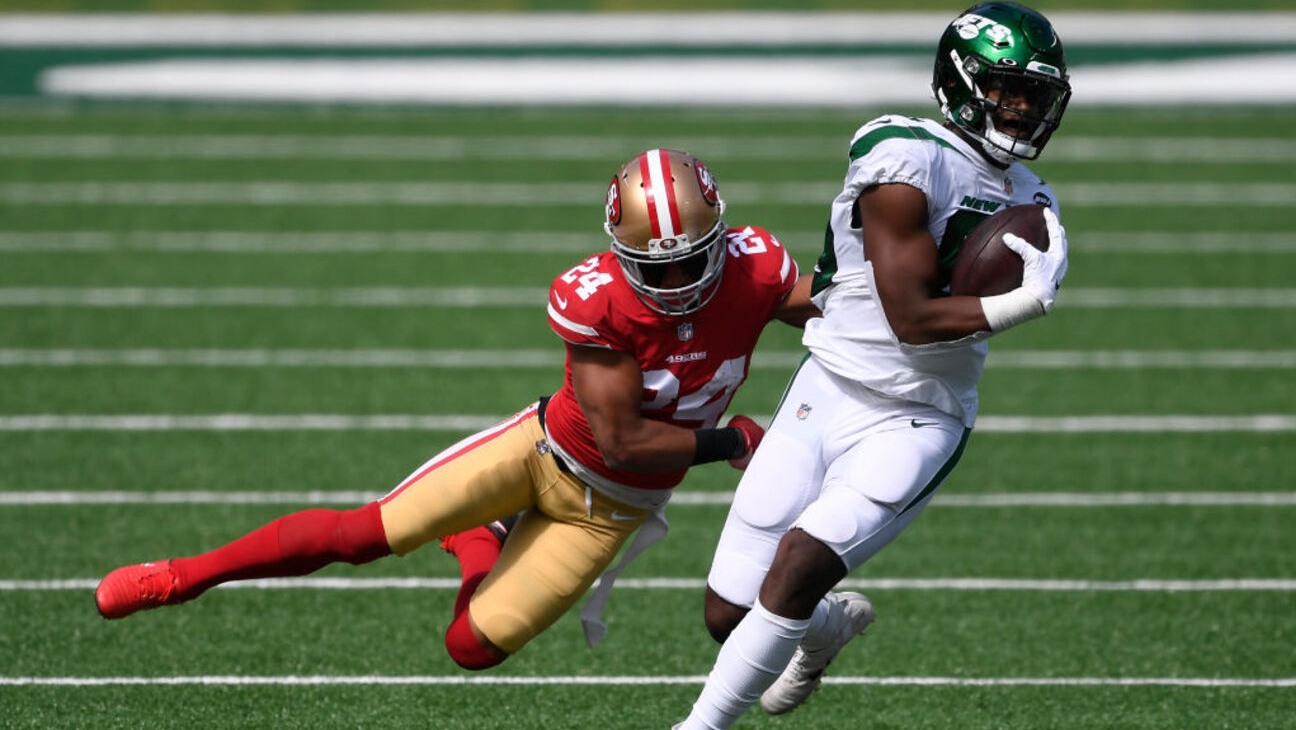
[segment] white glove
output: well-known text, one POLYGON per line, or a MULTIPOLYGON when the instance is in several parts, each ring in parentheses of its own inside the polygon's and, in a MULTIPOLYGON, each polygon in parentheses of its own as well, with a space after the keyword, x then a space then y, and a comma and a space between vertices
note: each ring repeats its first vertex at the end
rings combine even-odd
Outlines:
POLYGON ((1068 268, 1067 243, 1064 229, 1053 210, 1046 207, 1043 212, 1049 236, 1049 245, 1047 251, 1040 251, 1019 236, 1009 233, 1003 235, 1004 244, 1023 259, 1023 281, 1022 288, 1040 303, 1047 314, 1053 307, 1056 295, 1068 268))

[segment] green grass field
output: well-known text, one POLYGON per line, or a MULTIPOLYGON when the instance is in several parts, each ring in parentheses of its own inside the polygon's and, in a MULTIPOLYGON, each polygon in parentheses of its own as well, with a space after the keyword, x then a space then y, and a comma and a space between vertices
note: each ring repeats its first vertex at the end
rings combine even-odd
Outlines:
MULTIPOLYGON (((278 428, 250 430, 75 428, 70 416, 505 416, 560 385, 561 343, 546 327, 542 292, 554 277, 604 245, 600 229, 605 181, 622 160, 649 146, 683 146, 706 160, 731 198, 728 222, 760 224, 780 235, 806 271, 813 263, 851 132, 879 111, 455 110, 23 104, 0 107, 0 528, 0 727, 665 728, 685 715, 716 652, 701 623, 701 587, 722 520, 737 474, 723 465, 696 469, 681 489, 696 499, 671 506, 672 535, 633 566, 611 600, 609 640, 590 652, 570 615, 499 669, 472 677, 454 667, 440 645, 454 591, 443 588, 217 590, 193 604, 106 623, 91 605, 92 584, 115 565, 209 549, 306 502, 254 503, 256 496, 304 492, 380 494, 466 431, 278 428), (468 307, 411 301, 446 287, 509 301, 468 307), (383 290, 386 304, 356 305, 346 292, 383 290), (410 363, 455 352, 478 365, 410 363), (651 588, 650 578, 682 579, 684 588, 651 588), (330 200, 342 183, 362 202, 330 200), (338 351, 365 359, 321 366, 338 351), (537 204, 553 185, 572 196, 537 204)), ((1103 111, 1075 108, 1036 170, 1058 188, 1072 251, 1072 269, 1056 314, 996 338, 982 390, 984 418, 1120 416, 1126 426, 1073 432, 1041 426, 982 428, 931 510, 857 575, 876 604, 880 621, 836 660, 829 684, 803 709, 780 719, 749 712, 739 728, 1289 728, 1296 713, 1296 501, 1293 281, 1296 277, 1295 109, 1103 111), (1184 429, 1121 430, 1166 415, 1183 417, 1184 429), (1075 140, 1096 141, 1122 153, 1088 154, 1075 140), (1152 141, 1179 150, 1168 161, 1146 153, 1152 141), (1057 356, 1051 368, 1011 358, 1057 356), (1124 199, 1098 199, 1111 185, 1130 192, 1124 199)), ((732 411, 770 414, 800 347, 795 330, 772 326, 732 411)), ((338 579, 455 577, 457 565, 433 546, 405 558, 321 572, 338 579)))

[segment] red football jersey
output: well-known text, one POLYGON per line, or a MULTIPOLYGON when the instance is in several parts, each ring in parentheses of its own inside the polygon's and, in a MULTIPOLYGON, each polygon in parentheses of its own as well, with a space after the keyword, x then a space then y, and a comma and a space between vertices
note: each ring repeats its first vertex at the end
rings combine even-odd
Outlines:
POLYGON ((751 355, 761 332, 799 276, 795 262, 775 237, 759 227, 730 228, 726 233, 727 257, 719 288, 707 305, 689 315, 673 316, 655 312, 640 300, 625 278, 612 251, 593 256, 556 278, 550 288, 549 326, 569 344, 564 386, 550 399, 545 412, 547 431, 563 450, 592 471, 622 485, 650 489, 669 489, 681 482, 686 470, 656 473, 616 472, 605 465, 571 386, 570 345, 601 347, 631 353, 640 364, 644 387, 641 411, 644 417, 691 429, 716 427, 738 386, 747 378, 751 355))

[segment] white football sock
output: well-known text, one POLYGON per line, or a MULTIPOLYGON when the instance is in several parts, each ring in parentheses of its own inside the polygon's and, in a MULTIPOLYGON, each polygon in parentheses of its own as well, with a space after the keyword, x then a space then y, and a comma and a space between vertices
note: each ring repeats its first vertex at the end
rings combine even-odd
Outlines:
POLYGON ((724 730, 737 720, 779 676, 787 665, 813 619, 797 620, 777 616, 764 608, 758 600, 722 646, 712 671, 689 717, 677 727, 683 730, 724 730))
POLYGON ((806 651, 816 651, 824 648, 834 641, 840 632, 840 609, 837 616, 833 615, 834 604, 822 598, 816 605, 808 623, 806 632, 799 645, 806 651))

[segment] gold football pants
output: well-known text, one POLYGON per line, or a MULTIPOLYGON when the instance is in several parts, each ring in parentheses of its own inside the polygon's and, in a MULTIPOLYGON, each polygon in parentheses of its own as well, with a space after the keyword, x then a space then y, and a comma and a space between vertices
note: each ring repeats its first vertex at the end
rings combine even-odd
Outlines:
POLYGON ((402 556, 430 541, 523 512, 505 543, 500 558, 471 599, 469 611, 474 624, 497 648, 513 654, 571 608, 603 571, 650 511, 623 504, 596 492, 559 467, 550 451, 539 418, 537 403, 512 418, 461 441, 431 459, 381 501, 381 517, 392 552, 402 556))

